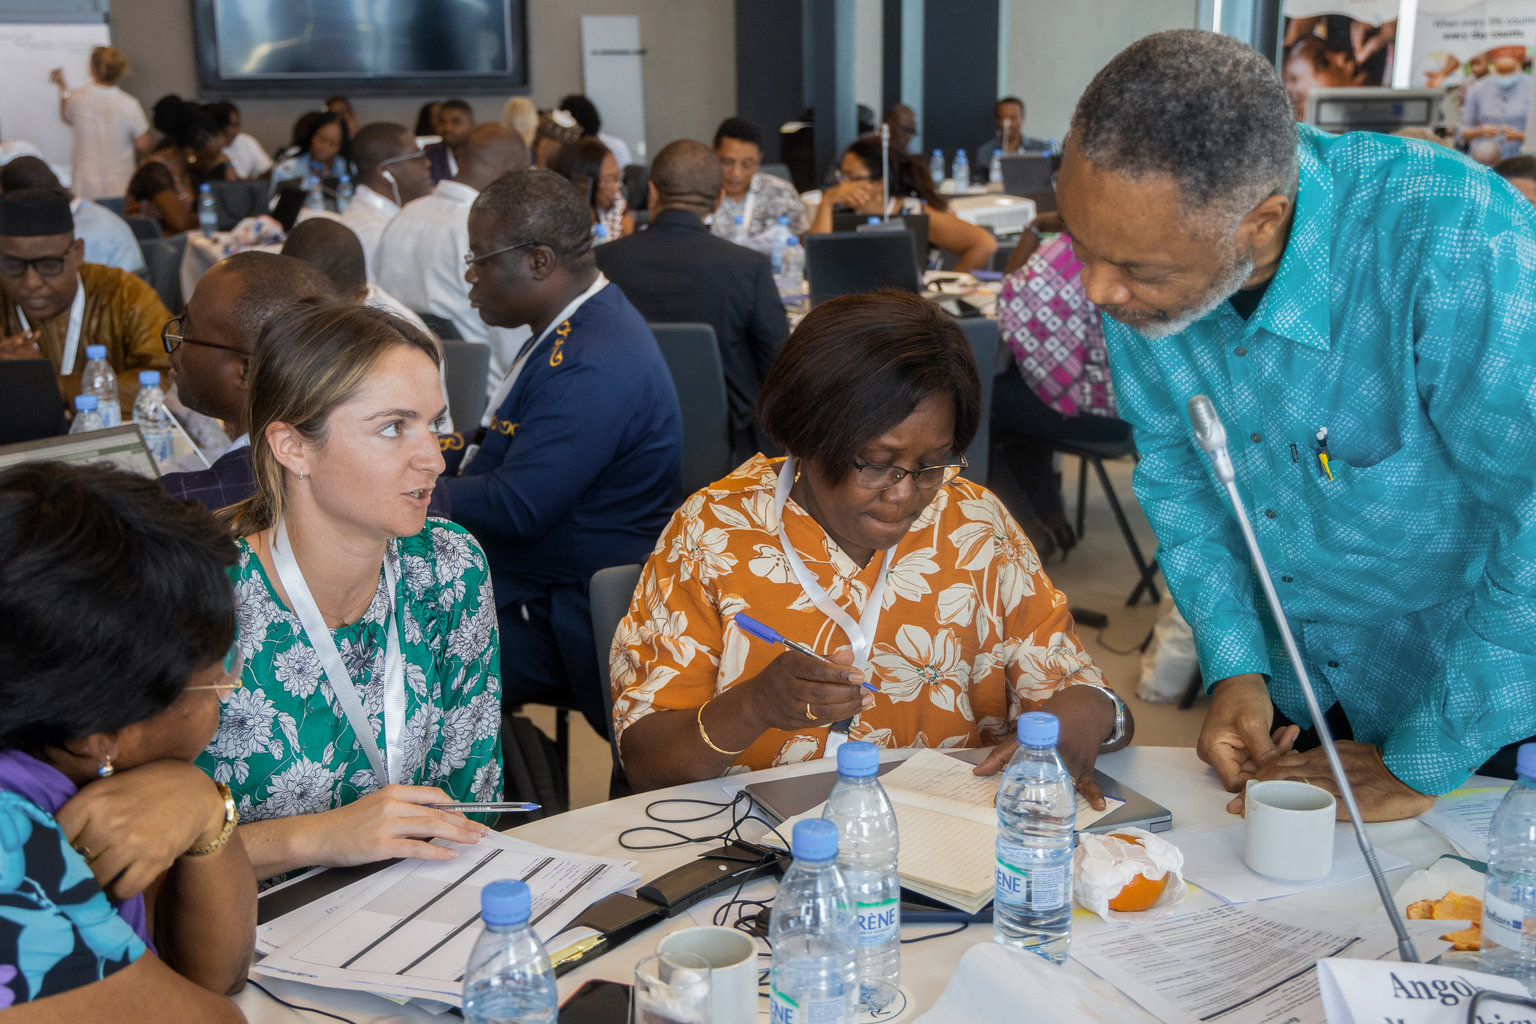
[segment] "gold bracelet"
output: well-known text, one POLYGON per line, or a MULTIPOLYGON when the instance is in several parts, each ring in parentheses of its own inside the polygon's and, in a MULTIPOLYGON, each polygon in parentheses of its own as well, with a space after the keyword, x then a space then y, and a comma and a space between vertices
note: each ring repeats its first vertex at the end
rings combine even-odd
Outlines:
POLYGON ((214 853, 223 846, 234 832, 239 820, 239 814, 232 794, 227 785, 221 782, 215 782, 224 803, 224 824, 218 835, 208 843, 188 849, 182 856, 200 857, 214 853))
POLYGON ((714 744, 708 735, 702 723, 702 711, 712 702, 713 698, 699 707, 696 717, 696 722, 700 736, 708 747, 717 753, 733 757, 745 752, 745 748, 737 751, 726 750, 714 744))

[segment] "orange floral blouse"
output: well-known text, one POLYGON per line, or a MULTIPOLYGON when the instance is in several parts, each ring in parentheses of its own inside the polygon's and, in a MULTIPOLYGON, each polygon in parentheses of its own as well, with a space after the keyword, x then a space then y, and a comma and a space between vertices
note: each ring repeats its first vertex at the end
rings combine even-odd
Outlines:
MULTIPOLYGON (((959 478, 939 492, 897 547, 889 569, 867 674, 878 688, 874 707, 855 718, 849 736, 885 747, 964 748, 991 745, 1006 737, 1015 718, 1071 684, 1104 682, 1077 639, 1064 596, 1049 582, 1031 545, 1000 501, 983 487, 959 478)), ((646 564, 629 610, 616 633, 610 657, 617 734, 656 710, 690 709, 763 670, 784 649, 749 637, 730 618, 741 611, 822 654, 848 647, 848 638, 804 595, 780 543, 774 501, 780 461, 758 455, 712 486, 696 493, 676 512, 646 564)), ((856 622, 881 571, 879 555, 861 569, 835 544, 817 522, 791 498, 783 510, 785 532, 812 575, 856 622)), ((828 726, 793 731, 766 730, 728 769, 726 774, 823 757, 828 726)))

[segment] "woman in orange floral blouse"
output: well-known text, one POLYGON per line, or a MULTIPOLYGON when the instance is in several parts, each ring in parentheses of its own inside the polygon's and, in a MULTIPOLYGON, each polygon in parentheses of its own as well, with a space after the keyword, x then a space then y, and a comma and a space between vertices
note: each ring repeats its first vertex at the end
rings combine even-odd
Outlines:
POLYGON ((764 428, 791 456, 781 461, 758 455, 683 504, 654 549, 611 651, 615 722, 628 779, 640 790, 826 756, 846 737, 890 747, 997 747, 976 770, 983 775, 1001 770, 1015 747, 1012 725, 1023 710, 1047 710, 1062 720, 1060 751, 1079 788, 1097 806, 1103 802, 1090 773, 1097 753, 1128 743, 1131 725, 1125 705, 1107 688, 1076 637, 1065 597, 1051 585, 1018 525, 991 491, 958 477, 981 414, 980 383, 967 340, 952 319, 915 294, 885 292, 832 299, 811 311, 788 340, 763 386, 758 409, 764 428), (750 637, 732 617, 743 612, 832 660, 830 664, 750 637))

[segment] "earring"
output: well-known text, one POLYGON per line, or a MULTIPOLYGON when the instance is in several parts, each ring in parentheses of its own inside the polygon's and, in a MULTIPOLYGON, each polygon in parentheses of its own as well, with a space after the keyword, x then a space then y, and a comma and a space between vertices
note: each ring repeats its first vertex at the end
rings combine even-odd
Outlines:
POLYGON ((105 760, 98 764, 97 773, 100 778, 106 778, 111 776, 116 772, 109 755, 105 760))
POLYGON ((305 470, 301 469, 298 475, 298 479, 301 481, 305 479, 305 470))

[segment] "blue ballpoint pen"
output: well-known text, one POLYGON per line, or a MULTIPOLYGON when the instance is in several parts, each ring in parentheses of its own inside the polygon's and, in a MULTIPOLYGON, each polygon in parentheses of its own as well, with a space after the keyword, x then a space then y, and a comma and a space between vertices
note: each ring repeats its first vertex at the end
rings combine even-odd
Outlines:
MULTIPOLYGON (((828 664, 836 664, 826 657, 786 637, 762 623, 743 613, 738 613, 733 616, 736 624, 745 632, 758 639, 771 644, 779 644, 797 652, 828 664)), ((866 681, 862 685, 872 692, 879 692, 878 688, 866 681)), ((847 667, 839 665, 839 668, 847 667)))

